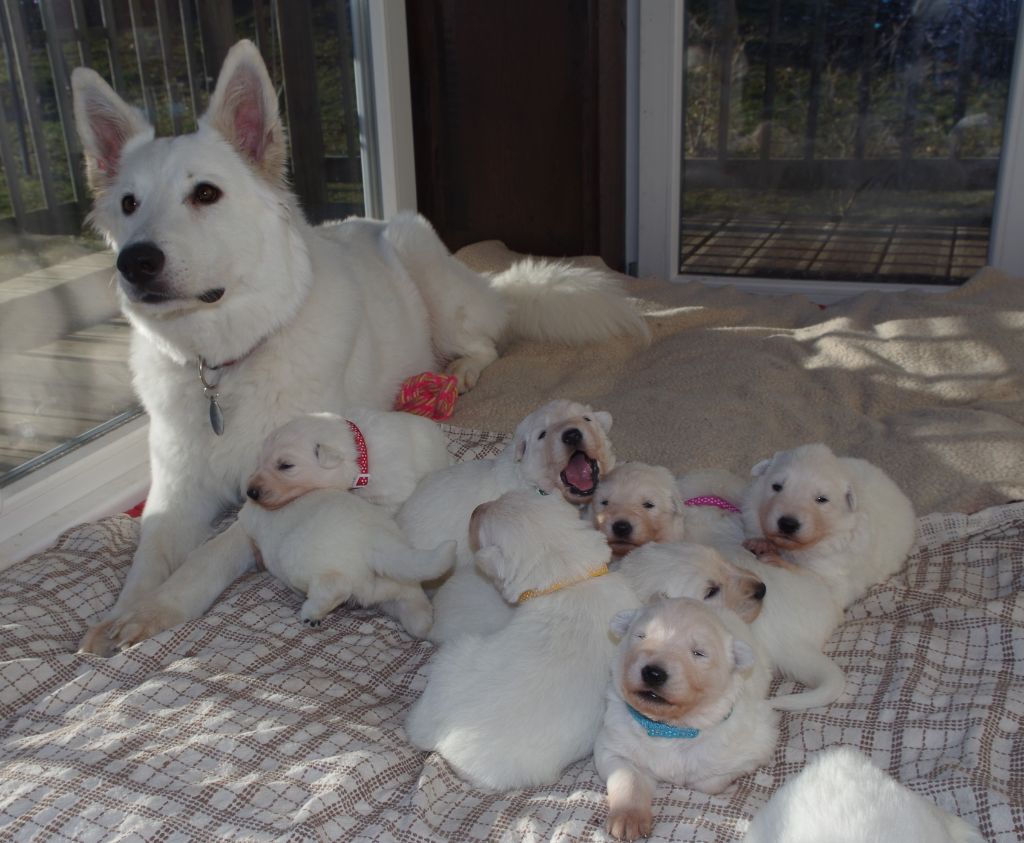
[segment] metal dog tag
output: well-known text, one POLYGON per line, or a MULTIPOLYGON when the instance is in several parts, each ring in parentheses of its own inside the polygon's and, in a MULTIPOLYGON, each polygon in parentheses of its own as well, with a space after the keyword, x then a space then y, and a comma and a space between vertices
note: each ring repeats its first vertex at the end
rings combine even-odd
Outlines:
POLYGON ((198 375, 204 390, 204 395, 209 401, 209 417, 212 430, 218 436, 222 435, 225 427, 224 420, 224 414, 217 401, 219 395, 216 389, 216 384, 210 384, 206 378, 206 371, 207 367, 205 359, 201 356, 197 356, 198 375))

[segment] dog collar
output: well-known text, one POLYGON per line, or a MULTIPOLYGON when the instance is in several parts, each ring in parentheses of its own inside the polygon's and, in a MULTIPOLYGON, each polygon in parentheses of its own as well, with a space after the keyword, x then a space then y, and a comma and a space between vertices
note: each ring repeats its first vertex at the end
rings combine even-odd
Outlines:
POLYGON ((589 579, 597 578, 606 574, 609 572, 607 563, 602 565, 592 570, 580 578, 558 582, 544 589, 532 589, 522 592, 516 602, 518 606, 531 599, 553 593, 570 586, 584 582, 589 579))
POLYGON ((702 495, 685 500, 683 505, 690 506, 711 506, 735 513, 739 513, 742 511, 729 501, 716 495, 702 495))
POLYGON ((240 357, 226 361, 215 366, 209 365, 205 357, 197 354, 196 361, 198 376, 203 388, 204 396, 209 400, 209 418, 213 432, 218 436, 223 434, 225 425, 223 412, 217 400, 219 396, 217 389, 219 378, 213 384, 208 380, 207 373, 219 371, 238 364, 251 355, 265 341, 261 339, 257 344, 240 357))
MULTIPOLYGON (((701 729, 689 727, 678 727, 648 718, 627 703, 624 704, 635 721, 644 727, 649 737, 684 739, 694 739, 700 735, 701 729)), ((731 709, 722 721, 728 720, 732 713, 731 709)))
POLYGON ((364 437, 357 425, 350 420, 345 419, 353 435, 357 453, 357 464, 360 473, 357 476, 353 484, 350 488, 354 489, 367 486, 370 478, 368 460, 368 448, 364 437))

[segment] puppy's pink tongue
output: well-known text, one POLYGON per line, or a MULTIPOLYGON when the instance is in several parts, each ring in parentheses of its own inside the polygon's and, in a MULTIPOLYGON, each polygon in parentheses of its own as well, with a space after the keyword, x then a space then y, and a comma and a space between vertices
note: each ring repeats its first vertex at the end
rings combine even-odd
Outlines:
POLYGON ((584 452, 578 450, 571 458, 563 473, 564 480, 569 484, 582 492, 593 490, 594 482, 592 463, 584 452))

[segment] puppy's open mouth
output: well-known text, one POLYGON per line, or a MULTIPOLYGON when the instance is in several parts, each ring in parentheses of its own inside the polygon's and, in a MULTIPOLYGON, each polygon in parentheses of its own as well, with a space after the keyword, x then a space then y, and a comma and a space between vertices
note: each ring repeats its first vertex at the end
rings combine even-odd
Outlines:
POLYGON ((636 696, 646 702, 661 705, 669 705, 668 701, 656 693, 650 690, 635 691, 636 696))
POLYGON ((209 304, 219 301, 225 293, 225 288, 215 288, 207 291, 197 297, 199 301, 209 304))
POLYGON ((589 499, 593 494, 599 481, 600 471, 599 463, 595 460, 590 458, 584 451, 576 450, 559 476, 569 494, 582 499, 589 499))

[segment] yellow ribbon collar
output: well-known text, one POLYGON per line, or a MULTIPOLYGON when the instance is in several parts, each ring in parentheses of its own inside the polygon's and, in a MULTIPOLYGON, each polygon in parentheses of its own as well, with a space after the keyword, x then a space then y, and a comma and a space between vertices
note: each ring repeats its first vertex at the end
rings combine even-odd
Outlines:
POLYGON ((564 588, 584 582, 587 580, 599 577, 609 573, 608 564, 604 564, 592 570, 580 578, 558 582, 544 589, 531 589, 523 592, 517 599, 517 605, 521 605, 531 599, 556 592, 564 588))

